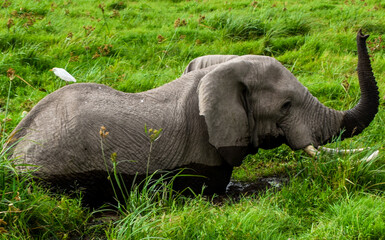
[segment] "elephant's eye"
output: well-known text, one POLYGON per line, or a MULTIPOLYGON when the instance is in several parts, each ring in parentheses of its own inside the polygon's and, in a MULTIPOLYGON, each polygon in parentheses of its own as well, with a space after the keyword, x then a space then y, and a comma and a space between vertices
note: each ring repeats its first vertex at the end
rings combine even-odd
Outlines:
POLYGON ((284 103, 281 108, 281 112, 285 114, 290 110, 291 106, 291 102, 289 101, 288 101, 284 103))

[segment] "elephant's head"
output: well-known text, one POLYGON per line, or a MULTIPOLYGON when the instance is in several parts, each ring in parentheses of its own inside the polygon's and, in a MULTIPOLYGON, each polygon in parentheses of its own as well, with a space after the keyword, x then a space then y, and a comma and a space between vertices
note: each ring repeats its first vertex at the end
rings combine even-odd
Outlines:
POLYGON ((206 75, 201 79, 198 92, 200 115, 204 116, 209 135, 209 142, 216 147, 225 159, 233 165, 239 165, 246 154, 259 148, 273 148, 285 143, 293 149, 304 149, 310 145, 316 147, 325 143, 339 134, 343 130, 342 138, 350 137, 361 132, 373 119, 378 110, 379 98, 378 89, 373 75, 365 42, 368 36, 363 36, 360 30, 357 35, 358 57, 358 73, 361 91, 361 100, 353 109, 346 111, 337 111, 329 108, 320 103, 285 67, 276 60, 270 57, 260 56, 246 56, 238 57, 217 65, 206 75))

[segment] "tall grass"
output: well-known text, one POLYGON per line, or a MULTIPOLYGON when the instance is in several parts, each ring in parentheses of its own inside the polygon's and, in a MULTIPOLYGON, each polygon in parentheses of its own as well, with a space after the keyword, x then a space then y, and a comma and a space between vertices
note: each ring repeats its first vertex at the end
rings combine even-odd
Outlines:
POLYGON ((124 197, 124 201, 118 201, 116 208, 123 218, 115 222, 116 226, 110 229, 108 235, 113 236, 112 238, 121 239, 129 239, 147 236, 151 229, 158 227, 161 223, 161 220, 156 218, 161 214, 176 205, 181 205, 184 201, 184 197, 182 197, 181 192, 176 192, 173 188, 173 183, 176 178, 183 177, 183 174, 170 172, 161 174, 157 171, 152 174, 148 175, 145 179, 138 183, 134 183, 130 190, 129 194, 124 197))
POLYGON ((383 183, 384 173, 379 174, 381 167, 374 166, 381 163, 378 159, 371 162, 362 162, 358 156, 346 156, 333 159, 326 156, 321 156, 316 163, 313 159, 305 157, 296 175, 291 177, 291 181, 279 191, 272 189, 254 196, 245 196, 236 201, 229 199, 218 202, 213 199, 205 199, 200 196, 182 201, 184 205, 176 204, 167 205, 164 209, 160 204, 153 205, 146 201, 136 205, 131 213, 118 222, 117 226, 108 235, 112 238, 128 238, 137 239, 146 238, 199 239, 203 238, 214 239, 284 239, 293 238, 297 239, 342 238, 353 239, 359 237, 374 239, 380 238, 383 230, 383 198, 382 189, 372 189, 372 186, 360 184, 361 177, 373 179, 372 183, 383 183))
POLYGON ((85 224, 89 216, 88 210, 83 208, 80 199, 76 194, 71 199, 65 195, 54 195, 45 188, 33 180, 30 172, 26 172, 20 173, 17 168, 22 165, 15 159, 8 159, 5 151, 0 156, 0 232, 1 236, 7 239, 29 239, 33 236, 38 236, 42 238, 50 238, 54 237, 69 238, 82 235, 86 231, 85 224))

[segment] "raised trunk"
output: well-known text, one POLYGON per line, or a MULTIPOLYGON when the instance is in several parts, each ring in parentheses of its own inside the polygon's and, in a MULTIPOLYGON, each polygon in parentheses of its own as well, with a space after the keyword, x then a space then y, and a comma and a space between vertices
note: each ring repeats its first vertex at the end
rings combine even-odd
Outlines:
MULTIPOLYGON (((374 118, 378 111, 379 101, 379 94, 375 79, 372 70, 369 55, 366 46, 366 40, 370 35, 363 35, 361 29, 357 34, 358 68, 357 69, 361 93, 361 97, 359 103, 352 109, 342 112, 331 109, 324 108, 322 115, 317 117, 318 120, 323 119, 323 121, 319 125, 322 129, 315 130, 317 133, 311 144, 316 147, 320 145, 324 144, 334 136, 338 136, 341 130, 343 130, 342 139, 351 137, 362 132, 370 123, 374 118)), ((316 150, 311 146, 307 146, 303 149, 311 155, 314 155, 316 150)))
POLYGON ((378 111, 379 101, 379 94, 375 79, 373 74, 369 56, 366 46, 366 40, 370 35, 362 35, 361 29, 357 34, 358 67, 357 68, 359 81, 361 92, 361 98, 358 104, 354 108, 344 112, 344 116, 341 128, 345 130, 341 138, 351 137, 362 132, 370 123, 374 118, 378 111))

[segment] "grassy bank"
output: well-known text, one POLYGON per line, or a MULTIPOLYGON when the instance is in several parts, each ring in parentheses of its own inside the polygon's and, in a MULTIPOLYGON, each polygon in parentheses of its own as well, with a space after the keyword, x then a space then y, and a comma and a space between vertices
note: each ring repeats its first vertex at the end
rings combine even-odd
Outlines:
POLYGON ((177 196, 160 200, 165 193, 150 191, 144 192, 134 191, 131 197, 115 209, 116 214, 101 213, 82 207, 80 203, 81 193, 75 192, 64 194, 53 193, 31 180, 30 175, 17 173, 13 159, 7 160, 5 152, 0 155, 0 237, 7 239, 44 239, 48 238, 69 239, 77 238, 90 239, 137 239, 149 237, 181 239, 382 239, 385 231, 384 168, 383 144, 385 135, 383 131, 385 83, 385 64, 383 36, 385 32, 385 4, 378 0, 352 1, 157 1, 83 1, 59 0, 54 2, 6 0, 0 3, 0 97, 1 143, 3 144, 14 127, 33 106, 46 95, 65 85, 48 70, 55 66, 65 68, 80 82, 102 83, 124 92, 139 92, 160 86, 180 76, 188 62, 196 57, 211 54, 252 54, 273 56, 283 63, 322 103, 338 110, 347 110, 359 101, 360 95, 356 71, 357 55, 355 38, 358 28, 371 35, 369 45, 373 69, 380 90, 380 107, 376 118, 362 134, 351 139, 330 144, 331 147, 372 147, 359 155, 323 155, 316 161, 285 146, 272 150, 261 150, 256 156, 248 156, 243 165, 234 171, 234 180, 254 181, 261 177, 284 176, 290 178, 289 183, 277 189, 233 199, 221 200, 199 196, 192 198, 177 196), (362 161, 365 155, 369 155, 376 149, 380 150, 380 156, 371 162, 362 161))

